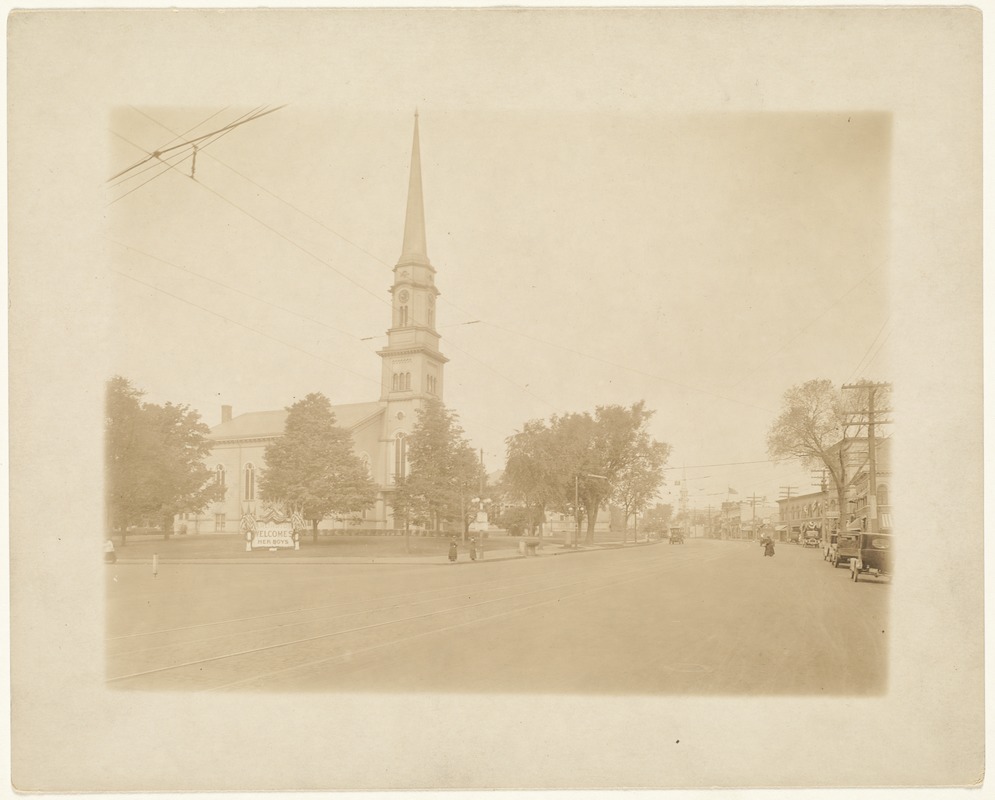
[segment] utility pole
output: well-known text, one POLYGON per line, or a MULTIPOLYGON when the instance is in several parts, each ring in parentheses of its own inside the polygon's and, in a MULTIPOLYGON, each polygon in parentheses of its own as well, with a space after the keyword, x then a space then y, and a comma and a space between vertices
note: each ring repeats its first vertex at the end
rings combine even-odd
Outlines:
MULTIPOLYGON (((868 431, 868 516, 869 532, 874 533, 879 532, 879 523, 877 511, 877 472, 876 449, 876 424, 890 424, 891 420, 880 420, 875 417, 880 414, 890 413, 890 409, 884 410, 875 408, 876 394, 879 389, 890 388, 890 383, 862 381, 856 384, 849 384, 841 387, 845 390, 867 390, 867 408, 855 411, 852 414, 865 417, 868 431)), ((864 419, 846 424, 863 425, 864 419)))
MULTIPOLYGON (((780 486, 780 499, 783 500, 790 501, 793 491, 799 487, 796 486, 780 486)), ((790 524, 788 516, 789 509, 787 505, 784 508, 785 518, 781 520, 787 526, 785 541, 790 540, 790 524)))
POLYGON ((581 532, 579 498, 579 474, 575 476, 575 498, 574 511, 576 526, 576 538, 572 544, 575 548, 579 540, 581 532))
POLYGON ((812 477, 819 481, 812 486, 818 486, 822 492, 822 496, 820 501, 821 511, 821 539, 824 547, 829 544, 830 538, 827 529, 827 521, 826 508, 828 501, 828 481, 827 474, 828 470, 824 467, 821 471, 813 474, 812 477))
POLYGON ((752 511, 752 538, 756 539, 756 515, 755 511, 757 502, 766 502, 766 497, 756 497, 755 493, 747 500, 751 503, 752 511))
POLYGON ((688 517, 688 497, 686 469, 682 468, 682 476, 680 497, 679 516, 681 518, 683 531, 688 538, 690 538, 690 525, 688 517))

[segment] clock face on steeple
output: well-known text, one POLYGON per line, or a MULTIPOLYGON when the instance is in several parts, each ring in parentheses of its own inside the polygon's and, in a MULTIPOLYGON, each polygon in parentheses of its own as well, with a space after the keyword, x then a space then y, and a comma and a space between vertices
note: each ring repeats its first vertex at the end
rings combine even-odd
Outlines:
POLYGON ((401 290, 398 296, 399 302, 404 303, 408 302, 409 296, 409 292, 406 290, 401 290))

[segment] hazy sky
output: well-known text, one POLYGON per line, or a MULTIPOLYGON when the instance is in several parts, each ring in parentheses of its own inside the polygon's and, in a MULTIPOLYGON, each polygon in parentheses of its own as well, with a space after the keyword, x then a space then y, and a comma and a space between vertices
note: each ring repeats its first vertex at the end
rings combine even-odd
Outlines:
MULTIPOLYGON (((342 404, 377 399, 393 265, 400 255, 414 107, 419 104, 428 250, 441 294, 437 319, 447 363, 445 398, 492 470, 503 466, 504 440, 530 418, 644 399, 655 412, 652 434, 674 446, 670 467, 686 466, 695 508, 720 503, 729 487, 775 499, 782 484, 811 490, 808 469, 766 464, 765 435, 787 387, 812 378, 888 380, 890 116, 877 113, 649 113, 598 109, 451 107, 412 96, 407 107, 324 107, 296 103, 239 128, 198 154, 196 180, 189 179, 190 161, 142 186, 157 170, 107 187, 108 261, 115 274, 111 320, 114 367, 154 400, 189 403, 213 426, 224 403, 239 413, 284 407, 315 390, 342 404)), ((189 129, 191 137, 227 124, 252 108, 142 106, 117 108, 109 117, 109 177, 189 129)), ((660 500, 677 502, 669 488, 660 500)))

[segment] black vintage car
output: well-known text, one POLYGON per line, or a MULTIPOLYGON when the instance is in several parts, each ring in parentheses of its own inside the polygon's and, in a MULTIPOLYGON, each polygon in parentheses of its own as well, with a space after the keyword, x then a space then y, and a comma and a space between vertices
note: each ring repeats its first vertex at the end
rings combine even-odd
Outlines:
POLYGON ((889 533, 881 533, 861 532, 859 536, 858 555, 850 560, 851 579, 857 583, 861 574, 865 574, 877 577, 890 577, 893 573, 893 536, 889 533))
POLYGON ((848 566, 850 562, 859 556, 859 542, 860 532, 856 531, 842 531, 838 534, 836 545, 831 555, 830 562, 834 568, 840 565, 848 566))
POLYGON ((683 531, 675 529, 670 531, 669 542, 671 544, 684 544, 684 536, 683 531))

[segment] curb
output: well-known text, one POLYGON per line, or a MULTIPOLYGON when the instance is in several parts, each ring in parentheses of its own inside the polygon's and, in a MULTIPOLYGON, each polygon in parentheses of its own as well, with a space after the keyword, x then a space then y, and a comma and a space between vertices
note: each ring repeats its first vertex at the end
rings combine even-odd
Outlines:
MULTIPOLYGON (((163 565, 189 564, 194 565, 283 565, 288 566, 313 565, 364 566, 374 565, 385 566, 445 566, 478 563, 489 563, 550 557, 608 550, 617 550, 659 544, 659 542, 644 542, 630 545, 612 544, 569 548, 557 546, 549 551, 530 556, 517 553, 480 559, 476 563, 466 559, 450 562, 432 557, 405 557, 367 558, 359 557, 301 557, 276 558, 262 557, 178 558, 160 558, 158 564, 163 565)), ((119 558, 114 565, 151 565, 151 558, 119 558)))

